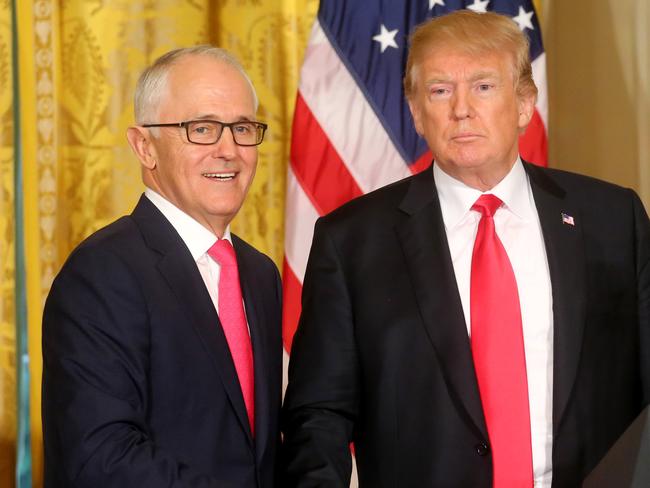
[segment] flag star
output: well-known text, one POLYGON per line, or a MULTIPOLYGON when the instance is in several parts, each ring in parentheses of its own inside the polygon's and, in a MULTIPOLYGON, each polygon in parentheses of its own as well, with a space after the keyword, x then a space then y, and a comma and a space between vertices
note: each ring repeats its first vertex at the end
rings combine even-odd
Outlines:
POLYGON ((534 15, 534 11, 526 12, 522 6, 519 6, 519 11, 517 16, 512 18, 519 26, 520 30, 524 31, 526 27, 534 31, 534 27, 532 23, 532 16, 534 15))
POLYGON ((429 0, 429 10, 433 9, 434 6, 438 5, 444 7, 445 7, 445 5, 444 0, 429 0))
POLYGON ((468 5, 466 8, 475 12, 482 13, 486 13, 487 11, 487 5, 489 4, 489 0, 474 0, 474 2, 472 5, 468 5))
POLYGON ((380 33, 372 38, 375 41, 381 43, 381 50, 382 54, 388 47, 399 48, 395 40, 395 37, 398 32, 398 28, 389 32, 386 27, 382 24, 380 33))

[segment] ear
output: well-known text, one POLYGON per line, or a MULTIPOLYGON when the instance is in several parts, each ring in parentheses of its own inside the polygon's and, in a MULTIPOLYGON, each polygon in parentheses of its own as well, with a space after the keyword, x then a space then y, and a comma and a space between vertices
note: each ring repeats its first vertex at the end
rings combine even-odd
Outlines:
POLYGON ((150 131, 145 128, 138 126, 132 126, 127 129, 126 135, 130 146, 137 157, 145 168, 152 170, 156 167, 156 155, 155 148, 151 141, 152 137, 150 131))
POLYGON ((532 94, 524 95, 518 97, 518 124, 519 130, 523 133, 530 122, 534 113, 536 100, 536 95, 532 94))
POLYGON ((416 132, 422 137, 424 133, 422 121, 422 109, 421 104, 417 102, 412 99, 408 99, 407 102, 413 119, 416 132))

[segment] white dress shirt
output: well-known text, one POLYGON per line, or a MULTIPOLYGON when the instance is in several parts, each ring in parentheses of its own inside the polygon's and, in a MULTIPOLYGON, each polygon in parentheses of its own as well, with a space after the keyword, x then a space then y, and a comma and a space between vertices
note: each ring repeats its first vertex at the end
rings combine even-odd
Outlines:
MULTIPOLYGON (((495 229, 507 253, 513 268, 517 284, 520 302, 526 363, 531 424, 532 451, 535 487, 550 487, 552 478, 552 409, 553 375, 553 330, 552 293, 549 270, 541 227, 528 177, 519 157, 508 175, 496 186, 486 193, 493 193, 505 203, 494 214, 495 229)), ((470 307, 470 281, 473 246, 481 214, 470 208, 482 193, 451 177, 434 164, 433 170, 456 279, 468 331, 471 336, 470 307)))
MULTIPOLYGON (((187 247, 196 263, 215 308, 218 313, 218 287, 220 272, 220 265, 206 253, 216 241, 218 237, 200 223, 156 192, 150 188, 146 188, 145 195, 161 212, 176 230, 187 247)), ((229 225, 225 230, 223 238, 232 243, 229 225)))

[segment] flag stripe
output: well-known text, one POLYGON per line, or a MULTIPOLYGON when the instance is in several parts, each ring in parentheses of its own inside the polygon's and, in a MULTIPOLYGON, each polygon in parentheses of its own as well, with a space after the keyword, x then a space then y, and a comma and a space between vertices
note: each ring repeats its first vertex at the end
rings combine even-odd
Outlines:
MULTIPOLYGON (((532 61, 533 79, 538 89, 538 94, 536 108, 543 122, 544 130, 548 125, 548 96, 546 78, 546 56, 544 52, 532 61)), ((546 160, 544 160, 544 165, 546 165, 546 160)))
MULTIPOLYGON (((316 19, 305 55, 299 88, 301 95, 360 188, 365 193, 385 185, 410 174, 408 166, 391 141, 375 112, 330 43, 316 19)), ((301 162, 306 165, 319 165, 318 160, 310 159, 301 162)))
POLYGON ((433 157, 430 151, 426 151, 423 155, 418 158, 414 163, 409 166, 410 171, 414 174, 418 173, 423 170, 431 164, 433 160, 433 157))
POLYGON ((328 213, 352 198, 362 195, 363 193, 316 120, 299 93, 296 102, 292 135, 291 158, 292 168, 296 178, 320 214, 328 213), (304 164, 312 160, 321 161, 320 165, 304 164), (336 181, 336 185, 331 184, 336 181))
POLYGON ((285 259, 283 267, 284 300, 283 305, 283 337, 284 347, 286 351, 291 351, 291 346, 294 334, 296 330, 301 309, 300 297, 302 289, 302 285, 285 259))
POLYGON ((538 111, 536 110, 533 115, 525 134, 519 138, 519 150, 522 158, 529 162, 544 166, 547 160, 547 139, 544 124, 538 111))
POLYGON ((295 177, 290 167, 287 177, 287 195, 286 218, 285 260, 301 282, 304 275, 311 243, 314 225, 319 215, 312 203, 305 193, 295 177))

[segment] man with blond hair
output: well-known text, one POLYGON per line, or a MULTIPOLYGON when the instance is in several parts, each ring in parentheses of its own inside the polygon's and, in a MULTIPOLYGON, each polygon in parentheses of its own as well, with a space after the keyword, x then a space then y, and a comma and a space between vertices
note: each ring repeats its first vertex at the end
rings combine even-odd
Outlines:
POLYGON ((519 158, 518 139, 533 116, 536 95, 526 39, 512 19, 498 14, 459 11, 427 21, 413 32, 403 87, 417 131, 426 141, 434 157, 432 168, 351 202, 317 221, 303 288, 302 313, 292 349, 284 416, 283 487, 347 487, 351 470, 350 442, 354 444, 360 488, 484 487, 577 487, 650 400, 650 223, 641 202, 634 191, 576 174, 533 166, 519 158))
POLYGON ((208 45, 174 50, 157 59, 139 78, 135 96, 136 125, 128 129, 127 138, 140 163, 146 190, 132 213, 96 232, 73 251, 54 282, 45 307, 43 329, 43 421, 46 487, 129 488, 199 487, 273 488, 276 453, 279 447, 279 413, 281 397, 281 288, 278 271, 272 261, 230 232, 230 223, 241 207, 255 173, 258 147, 268 126, 256 119, 258 102, 252 84, 237 60, 225 51, 208 45))

